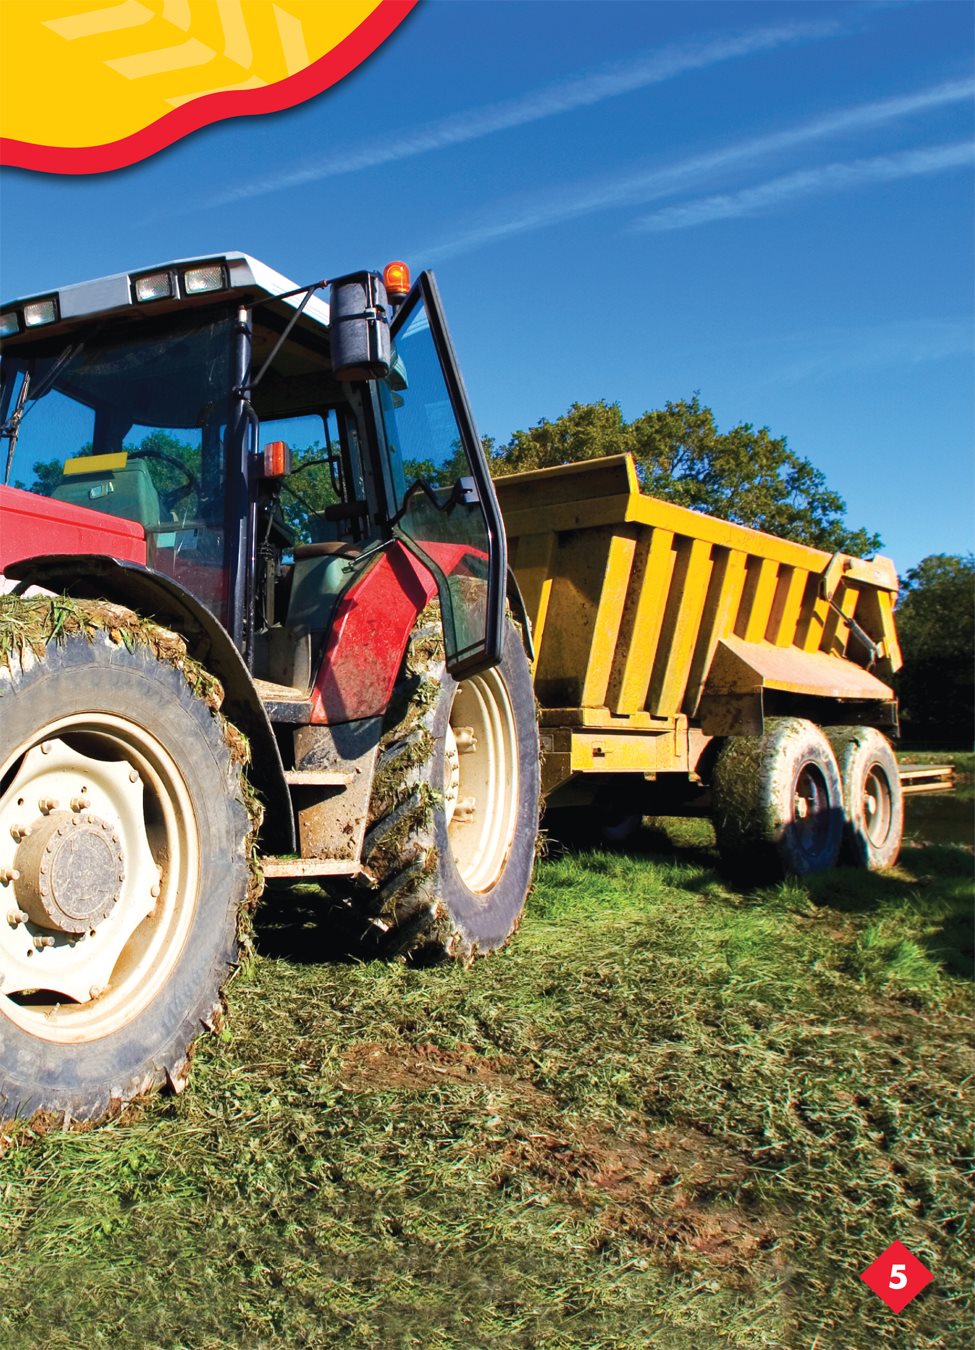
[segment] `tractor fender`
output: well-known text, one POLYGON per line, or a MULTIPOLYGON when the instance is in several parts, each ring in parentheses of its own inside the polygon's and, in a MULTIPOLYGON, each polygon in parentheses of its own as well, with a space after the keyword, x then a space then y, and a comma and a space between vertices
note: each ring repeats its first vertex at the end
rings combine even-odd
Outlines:
POLYGON ((82 555, 43 555, 8 563, 4 574, 18 583, 16 589, 20 594, 30 585, 82 599, 100 599, 120 604, 177 632, 186 642, 189 653, 222 682, 224 692, 223 712, 250 740, 253 755, 248 777, 265 802, 265 819, 262 834, 262 848, 269 853, 289 853, 295 851, 295 828, 292 807, 280 752, 274 733, 249 671, 225 628, 197 599, 174 580, 137 563, 96 554, 82 555))

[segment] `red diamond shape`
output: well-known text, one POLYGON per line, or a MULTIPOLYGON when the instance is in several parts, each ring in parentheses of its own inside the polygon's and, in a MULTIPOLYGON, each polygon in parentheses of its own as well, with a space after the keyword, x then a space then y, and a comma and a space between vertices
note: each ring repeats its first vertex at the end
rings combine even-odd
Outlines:
POLYGON ((899 1312, 933 1280, 933 1275, 901 1242, 895 1241, 859 1276, 895 1313, 899 1312))

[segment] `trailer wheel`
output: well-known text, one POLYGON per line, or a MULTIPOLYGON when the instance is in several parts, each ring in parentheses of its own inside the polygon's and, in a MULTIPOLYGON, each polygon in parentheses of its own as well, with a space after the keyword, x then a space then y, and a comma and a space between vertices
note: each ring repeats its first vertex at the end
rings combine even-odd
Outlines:
POLYGON ((183 672, 143 643, 114 642, 101 630, 90 640, 80 632, 29 648, 0 670, 0 1118, 48 1110, 90 1120, 158 1085, 183 1086, 192 1043, 219 1015, 221 990, 236 962, 238 913, 247 896, 250 819, 242 799, 241 768, 228 745, 221 717, 190 689, 183 672))
POLYGON ((834 755, 824 734, 812 723, 802 718, 768 717, 761 737, 728 737, 717 758, 714 775, 714 823, 721 857, 734 873, 758 880, 782 874, 806 874, 825 870, 837 864, 842 836, 843 810, 840 778, 834 755))
POLYGON ((903 831, 904 809, 897 762, 889 741, 876 728, 861 726, 840 726, 825 729, 825 733, 835 754, 841 777, 845 816, 841 860, 873 871, 893 866, 899 857, 903 831))
POLYGON ((457 682, 446 674, 439 625, 417 627, 386 720, 362 858, 376 890, 357 893, 360 909, 370 918, 372 937, 383 956, 452 957, 466 962, 501 947, 518 926, 531 884, 538 830, 540 782, 538 729, 530 670, 518 629, 508 620, 501 663, 492 670, 457 682))

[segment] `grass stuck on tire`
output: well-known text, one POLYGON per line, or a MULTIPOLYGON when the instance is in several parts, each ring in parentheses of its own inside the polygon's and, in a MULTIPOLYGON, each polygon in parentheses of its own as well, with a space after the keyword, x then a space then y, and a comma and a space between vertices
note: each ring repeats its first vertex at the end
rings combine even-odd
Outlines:
POLYGON ((242 774, 249 753, 245 738, 220 716, 221 686, 187 655, 182 639, 118 606, 65 598, 0 599, 0 869, 7 912, 0 938, 0 1115, 29 1115, 41 1109, 84 1120, 99 1117, 155 1086, 183 1087, 195 1038, 220 1021, 222 989, 237 964, 247 917, 260 885, 251 857, 260 814, 242 774))
POLYGON ((507 621, 501 664, 491 670, 457 683, 446 671, 438 608, 431 605, 418 621, 386 716, 362 857, 371 890, 358 889, 353 898, 356 909, 369 921, 374 949, 386 956, 450 957, 465 963, 502 947, 518 926, 531 885, 539 813, 540 777, 537 722, 530 672, 518 627, 507 621))

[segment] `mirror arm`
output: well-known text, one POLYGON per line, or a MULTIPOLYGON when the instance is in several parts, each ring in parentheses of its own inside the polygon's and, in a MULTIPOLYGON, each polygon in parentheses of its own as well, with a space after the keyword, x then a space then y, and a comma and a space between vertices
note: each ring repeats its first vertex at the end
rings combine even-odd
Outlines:
MULTIPOLYGON (((328 282, 320 281, 304 289, 303 297, 286 326, 283 332, 267 357, 255 378, 251 380, 247 388, 235 391, 243 396, 245 394, 250 395, 260 382, 290 334, 296 323, 302 314, 315 291, 325 286, 328 282)), ((285 293, 274 298, 278 299, 287 298, 292 295, 300 293, 299 291, 285 293)))

